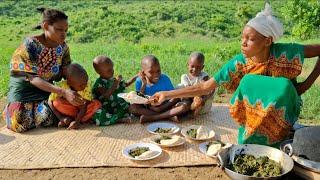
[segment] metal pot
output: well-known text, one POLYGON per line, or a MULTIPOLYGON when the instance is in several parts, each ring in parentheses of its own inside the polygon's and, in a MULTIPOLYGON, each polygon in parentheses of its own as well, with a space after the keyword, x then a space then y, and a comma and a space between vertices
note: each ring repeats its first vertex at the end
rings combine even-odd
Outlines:
POLYGON ((298 156, 294 154, 294 152, 292 146, 293 140, 291 139, 292 140, 287 140, 281 143, 280 148, 282 151, 286 153, 290 156, 291 156, 294 161, 295 162, 299 165, 306 169, 310 170, 314 172, 320 173, 320 163, 318 162, 312 161, 298 156))
POLYGON ((219 165, 224 169, 226 173, 230 178, 239 180, 256 179, 277 179, 281 177, 290 172, 293 168, 294 164, 292 159, 285 153, 275 148, 270 147, 268 146, 252 144, 245 144, 243 145, 233 145, 230 147, 219 152, 217 158, 218 156, 219 165), (257 177, 240 174, 233 171, 227 168, 227 165, 231 163, 233 158, 239 154, 249 154, 255 156, 255 157, 266 156, 275 161, 279 163, 282 167, 282 174, 278 176, 270 177, 257 177))

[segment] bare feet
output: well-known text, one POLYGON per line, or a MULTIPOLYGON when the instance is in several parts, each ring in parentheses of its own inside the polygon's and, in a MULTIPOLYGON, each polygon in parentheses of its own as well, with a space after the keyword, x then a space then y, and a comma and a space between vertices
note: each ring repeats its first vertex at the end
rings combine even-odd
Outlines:
MULTIPOLYGON (((156 120, 155 118, 151 116, 141 115, 140 118, 140 123, 143 123, 156 121, 156 120)), ((179 123, 180 121, 177 116, 172 116, 174 117, 169 117, 168 119, 174 122, 175 122, 179 123)), ((158 119, 161 120, 163 119, 158 119)))
POLYGON ((72 121, 67 129, 69 130, 74 129, 78 129, 80 124, 79 121, 72 121))
POLYGON ((70 117, 65 117, 61 118, 58 124, 58 127, 65 127, 69 126, 72 120, 70 117))
POLYGON ((143 115, 142 115, 140 117, 140 123, 152 122, 156 120, 151 116, 143 115))
POLYGON ((128 118, 123 118, 118 120, 119 123, 126 123, 130 124, 134 122, 133 121, 131 117, 126 117, 128 118))
POLYGON ((141 115, 140 118, 140 122, 141 124, 147 122, 148 119, 149 118, 144 115, 141 115))
POLYGON ((179 123, 180 123, 180 121, 178 117, 179 116, 172 116, 174 117, 170 117, 169 119, 174 122, 179 123))

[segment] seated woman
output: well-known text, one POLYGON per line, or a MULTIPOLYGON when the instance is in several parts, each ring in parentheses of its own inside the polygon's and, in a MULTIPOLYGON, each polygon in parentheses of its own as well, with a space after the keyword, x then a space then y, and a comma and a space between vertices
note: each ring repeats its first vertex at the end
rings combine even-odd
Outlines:
POLYGON ((8 103, 3 113, 3 116, 6 121, 8 128, 16 132, 23 132, 41 126, 50 126, 58 122, 52 111, 49 107, 47 101, 51 92, 60 94, 72 104, 76 106, 82 105, 84 103, 80 96, 75 92, 71 90, 65 90, 52 84, 52 82, 60 80, 63 75, 67 65, 71 63, 69 49, 65 41, 68 28, 68 16, 66 16, 64 12, 58 10, 52 9, 39 8, 38 10, 42 13, 43 17, 41 25, 37 26, 37 29, 42 28, 44 33, 36 36, 26 38, 23 43, 13 54, 10 65, 10 77, 8 97, 8 103))
POLYGON ((313 57, 320 56, 320 45, 303 45, 291 43, 286 44, 282 43, 274 43, 283 35, 283 29, 282 25, 272 14, 270 5, 266 4, 265 10, 257 14, 257 16, 249 21, 242 31, 242 41, 241 46, 242 54, 237 55, 221 68, 212 78, 207 81, 194 86, 184 88, 172 91, 158 92, 152 97, 150 101, 156 101, 155 105, 167 99, 198 96, 208 94, 218 86, 222 85, 231 92, 234 92, 230 104, 230 112, 233 119, 240 124, 238 139, 238 144, 250 144, 250 143, 276 146, 288 136, 293 124, 298 118, 300 110, 300 95, 308 89, 314 82, 320 73, 320 62, 318 61, 313 71, 305 81, 301 83, 296 83, 296 78, 301 72, 304 59, 313 57))

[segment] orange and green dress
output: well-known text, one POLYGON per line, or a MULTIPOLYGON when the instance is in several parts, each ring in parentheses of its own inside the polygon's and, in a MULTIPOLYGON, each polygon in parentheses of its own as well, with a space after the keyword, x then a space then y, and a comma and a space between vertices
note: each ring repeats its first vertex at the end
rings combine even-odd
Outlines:
POLYGON ((238 139, 238 144, 259 144, 273 146, 278 146, 281 141, 287 138, 293 125, 297 121, 300 111, 301 98, 298 95, 292 82, 301 72, 304 59, 304 46, 292 43, 288 44, 277 43, 271 45, 270 54, 268 61, 263 63, 257 63, 249 58, 245 58, 243 54, 237 55, 220 69, 214 76, 214 78, 218 85, 225 87, 228 91, 233 92, 233 96, 230 102, 230 113, 232 118, 240 124, 238 139))
POLYGON ((61 79, 62 71, 62 67, 66 66, 71 63, 70 55, 68 46, 65 43, 54 48, 44 46, 39 40, 34 37, 27 37, 24 41, 15 51, 10 62, 10 76, 8 98, 8 103, 3 113, 3 117, 6 121, 7 127, 16 132, 23 132, 41 126, 51 126, 58 121, 49 107, 47 101, 50 94, 32 85, 29 80, 29 76, 39 77, 48 82, 52 83, 61 79))

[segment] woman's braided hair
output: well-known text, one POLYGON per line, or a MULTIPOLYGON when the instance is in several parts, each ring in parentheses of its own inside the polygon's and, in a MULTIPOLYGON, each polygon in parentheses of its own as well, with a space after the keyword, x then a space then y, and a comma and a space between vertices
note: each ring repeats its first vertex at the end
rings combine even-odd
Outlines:
POLYGON ((42 22, 36 26, 35 25, 34 29, 41 29, 41 25, 43 21, 44 23, 45 21, 49 23, 50 25, 60 20, 68 20, 68 16, 62 11, 55 9, 49 9, 42 7, 38 7, 36 10, 40 12, 42 15, 42 22))

